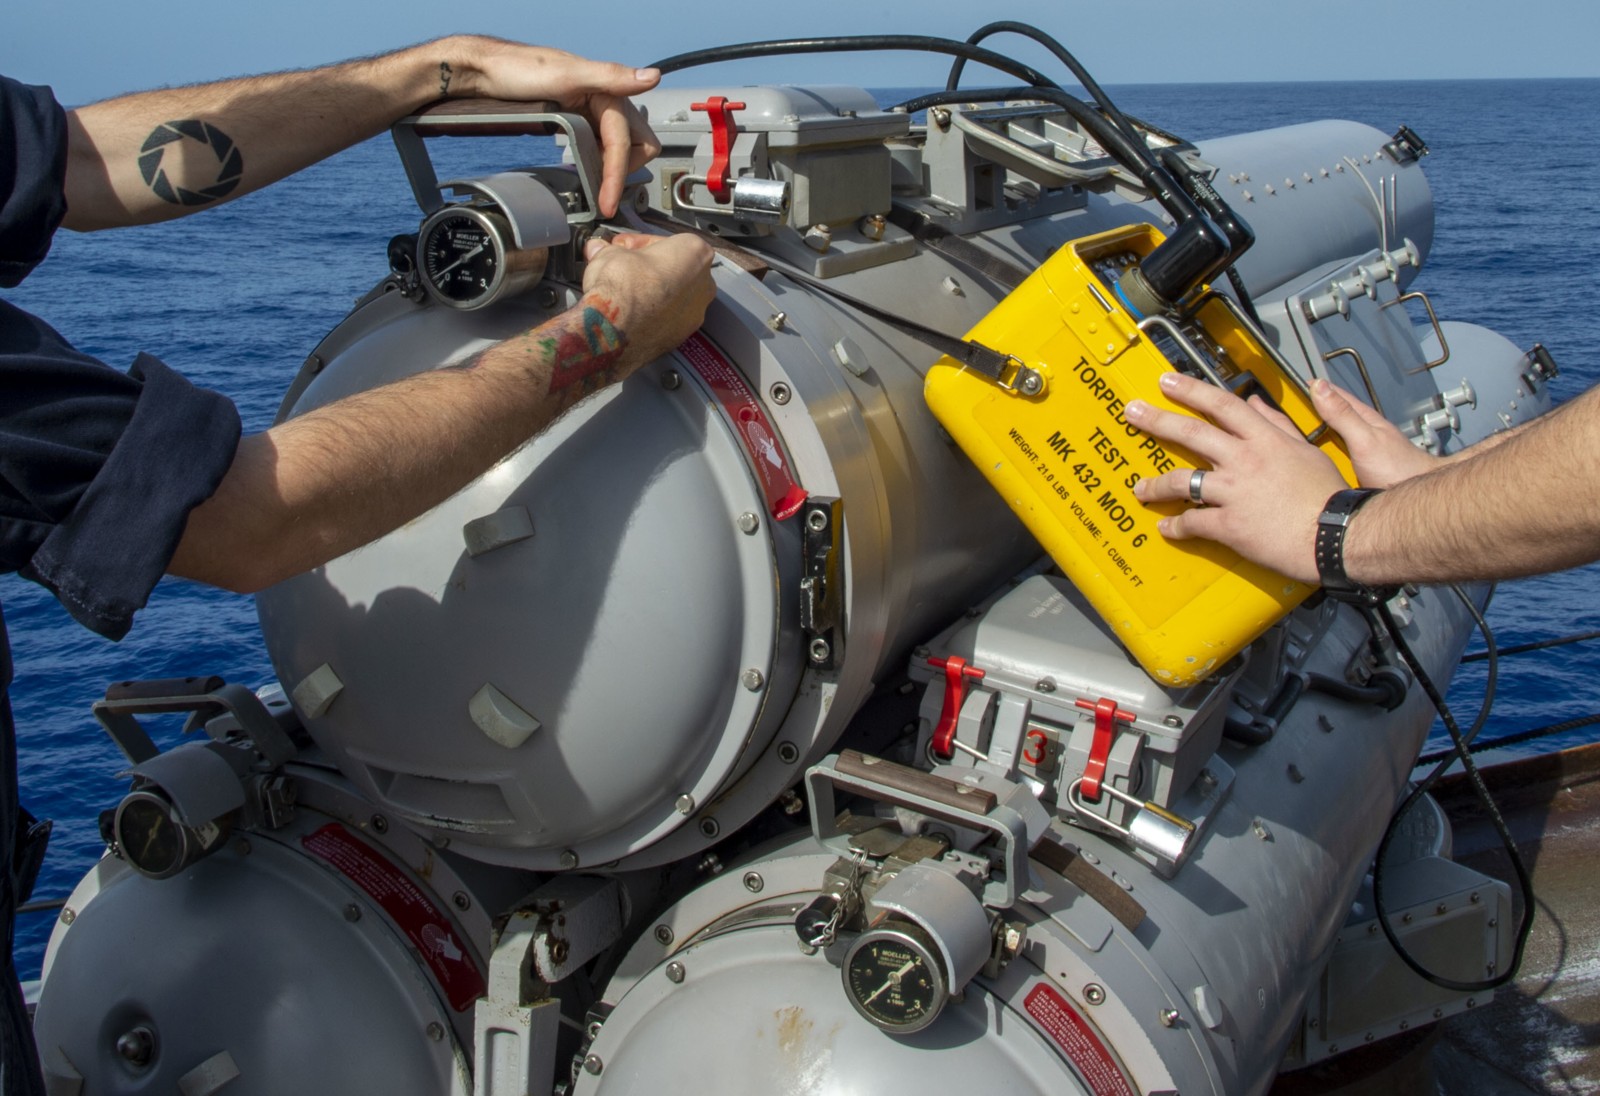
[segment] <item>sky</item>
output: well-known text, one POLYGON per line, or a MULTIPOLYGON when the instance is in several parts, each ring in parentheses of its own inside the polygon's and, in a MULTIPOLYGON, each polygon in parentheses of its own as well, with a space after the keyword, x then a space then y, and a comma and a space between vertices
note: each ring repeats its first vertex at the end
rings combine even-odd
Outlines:
MULTIPOLYGON (((322 63, 386 50, 452 32, 488 33, 561 47, 591 56, 641 65, 680 51, 765 38, 876 33, 909 33, 964 38, 990 17, 1032 22, 1059 38, 1106 84, 1194 82, 1561 77, 1600 77, 1600 4, 1587 0, 1396 0, 1380 5, 1320 4, 1279 0, 1133 0, 1096 4, 1059 0, 1016 0, 1004 6, 937 0, 869 5, 856 0, 806 0, 793 4, 688 4, 638 0, 591 0, 583 4, 498 0, 452 4, 429 0, 287 0, 184 5, 132 3, 127 0, 8 0, 0 25, 0 72, 28 82, 49 84, 72 106, 130 90, 322 63)), ((677 84, 811 82, 883 87, 942 85, 946 62, 905 54, 754 62, 704 69, 673 78, 677 84)), ((1006 52, 1044 68, 1049 62, 1030 43, 1000 38, 1006 52)))

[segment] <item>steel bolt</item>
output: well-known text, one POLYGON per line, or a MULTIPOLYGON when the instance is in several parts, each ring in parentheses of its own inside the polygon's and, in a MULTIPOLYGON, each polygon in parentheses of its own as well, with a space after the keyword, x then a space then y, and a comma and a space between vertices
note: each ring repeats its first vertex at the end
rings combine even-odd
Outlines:
POLYGON ((760 893, 764 888, 764 881, 761 875, 753 870, 744 874, 742 881, 746 889, 752 893, 760 893))
POLYGON ((347 922, 356 923, 362 918, 362 912, 359 906, 353 903, 345 905, 343 913, 347 922))
POLYGON ((1162 1026, 1169 1028, 1176 1027, 1180 1019, 1180 1014, 1176 1009, 1166 1008, 1159 1011, 1159 1020, 1162 1026))
POLYGON ((1058 685, 1053 678, 1048 676, 1038 680, 1035 685, 1036 691, 1047 693, 1053 693, 1058 685))
POLYGON ((819 508, 811 511, 807 517, 807 525, 814 532, 821 532, 827 528, 829 520, 828 511, 819 508))
POLYGON ((1083 990, 1083 998, 1091 1005, 1101 1005, 1106 999, 1106 993, 1103 987, 1096 983, 1088 983, 1083 990))
POLYGON ((1466 1002, 1466 1006, 1470 1009, 1475 1007, 1476 1003, 1475 998, 1468 998, 1466 1002))
POLYGON ((775 332, 780 331, 786 326, 788 317, 785 312, 780 311, 771 315, 767 322, 768 327, 775 332))
POLYGON ((429 1039, 436 1042, 442 1041, 444 1037, 444 1029, 442 1025, 436 1021, 429 1023, 426 1028, 426 1033, 429 1039))
POLYGON ((154 1054, 154 1035, 147 1027, 138 1026, 121 1035, 116 1042, 116 1050, 120 1057, 130 1064, 139 1067, 143 1067, 149 1064, 154 1054))
POLYGON ((746 690, 753 692, 758 692, 764 687, 764 677, 759 670, 752 668, 744 670, 740 677, 741 683, 746 690))
POLYGON ((736 520, 736 526, 743 533, 747 535, 754 535, 760 529, 760 520, 753 512, 745 512, 740 514, 736 520))
POLYGON ((811 662, 821 664, 827 662, 831 654, 831 646, 825 638, 819 637, 811 642, 809 651, 811 662))
POLYGON ((64 907, 59 915, 59 918, 62 924, 70 926, 76 920, 76 913, 71 907, 64 907))
POLYGON ((793 392, 785 382, 776 382, 769 388, 769 395, 774 404, 785 405, 790 401, 793 392))
POLYGON ((1402 915, 1402 922, 1409 925, 1413 919, 1412 913, 1407 912, 1402 915))
POLYGON ((777 748, 777 756, 780 761, 785 764, 792 764, 799 759, 799 750, 793 743, 787 742, 781 742, 777 748))
POLYGON ((576 868, 580 862, 578 856, 574 851, 569 849, 562 852, 559 857, 559 864, 562 869, 569 870, 576 868))
POLYGON ((471 898, 465 891, 457 891, 452 896, 452 902, 458 910, 465 911, 471 909, 471 898))
POLYGON ((1477 892, 1472 892, 1469 897, 1469 901, 1473 904, 1477 904, 1481 902, 1481 895, 1477 892))
POLYGON ((1404 1020, 1399 1022, 1399 1030, 1403 1031, 1408 1030, 1409 1026, 1409 1022, 1404 1020))
POLYGON ((669 391, 677 390, 681 385, 682 382, 681 377, 677 371, 668 369, 660 377, 663 388, 669 391))
POLYGON ((570 946, 568 941, 563 939, 557 939, 551 942, 550 953, 552 963, 559 964, 564 963, 570 953, 570 946))
POLYGON ((388 828, 388 823, 386 818, 380 814, 373 814, 370 819, 369 823, 374 832, 381 834, 387 833, 388 828))
POLYGON ((680 984, 684 981, 686 974, 684 966, 679 962, 674 961, 668 964, 665 970, 667 978, 672 982, 676 984, 680 984))
POLYGON ((674 939, 674 934, 671 928, 665 924, 660 924, 655 927, 653 935, 657 942, 664 946, 670 946, 674 939))
POLYGON ((1035 372, 1029 371, 1023 378, 1019 387, 1022 393, 1030 396, 1039 394, 1044 388, 1043 378, 1035 372))
POLYGON ((1169 714, 1163 718, 1163 724, 1169 728, 1180 729, 1184 726, 1184 722, 1182 718, 1174 714, 1169 714))
POLYGON ((1373 1032, 1367 1032, 1364 1036, 1364 1042, 1372 1042, 1374 1038, 1373 1032))
POLYGON ((1436 906, 1435 911, 1437 915, 1442 915, 1448 912, 1448 904, 1441 902, 1436 906))
POLYGON ((686 816, 693 813, 696 805, 694 797, 691 794, 685 793, 676 798, 675 807, 678 813, 686 816))
POLYGON ((599 1075, 604 1068, 602 1059, 598 1055, 591 1054, 586 1056, 583 1062, 583 1067, 586 1072, 592 1075, 599 1075))
POLYGON ((1442 1018, 1443 1013, 1441 1008, 1437 1008, 1433 1011, 1433 1015, 1435 1019, 1442 1018))
POLYGON ((1252 829, 1256 836, 1261 840, 1266 841, 1271 839, 1271 833, 1267 826, 1258 818, 1252 820, 1252 829))
POLYGON ((1367 933, 1370 935, 1376 935, 1379 930, 1378 923, 1374 922, 1367 925, 1367 933))

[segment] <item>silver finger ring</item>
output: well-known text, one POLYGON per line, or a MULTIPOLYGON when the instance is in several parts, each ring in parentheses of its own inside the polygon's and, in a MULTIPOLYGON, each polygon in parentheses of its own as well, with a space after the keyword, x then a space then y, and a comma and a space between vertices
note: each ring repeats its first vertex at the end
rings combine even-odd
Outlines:
POLYGON ((1206 506, 1207 502, 1202 495, 1203 483, 1206 471, 1202 469, 1194 469, 1190 475, 1188 490, 1192 502, 1198 506, 1206 506))

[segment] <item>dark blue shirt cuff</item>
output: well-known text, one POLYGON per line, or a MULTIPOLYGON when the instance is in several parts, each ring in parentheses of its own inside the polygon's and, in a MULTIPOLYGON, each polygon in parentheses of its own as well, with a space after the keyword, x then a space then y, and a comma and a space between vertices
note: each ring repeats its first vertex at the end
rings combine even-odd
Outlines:
POLYGON ((108 638, 119 639, 129 630, 134 612, 143 607, 175 551, 191 509, 211 496, 232 462, 241 430, 237 409, 225 396, 193 385, 153 357, 141 353, 129 373, 144 384, 137 406, 118 442, 68 518, 53 528, 20 574, 49 588, 77 621, 108 638))

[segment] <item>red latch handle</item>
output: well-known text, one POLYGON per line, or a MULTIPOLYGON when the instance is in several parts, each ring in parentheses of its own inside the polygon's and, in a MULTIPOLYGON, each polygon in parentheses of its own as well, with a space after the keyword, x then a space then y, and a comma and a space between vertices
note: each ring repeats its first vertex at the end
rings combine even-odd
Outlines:
POLYGON ((747 103, 740 101, 731 101, 720 95, 713 95, 706 102, 692 103, 691 110, 708 112, 713 145, 713 158, 705 180, 706 187, 719 204, 727 204, 731 199, 731 188, 728 183, 732 141, 737 129, 731 115, 733 111, 745 109, 747 103))
POLYGON ((1096 701, 1080 698, 1075 700, 1076 707, 1095 712, 1095 723, 1089 758, 1085 766, 1079 791, 1085 800, 1092 803, 1099 801, 1117 723, 1134 723, 1136 713, 1120 710, 1115 700, 1103 697, 1096 701))
POLYGON ((953 754, 958 720, 970 682, 981 681, 985 675, 985 671, 972 666, 959 656, 952 655, 947 658, 930 657, 927 664, 943 671, 945 676, 945 689, 941 715, 932 737, 931 745, 934 755, 942 759, 949 759, 953 754))

